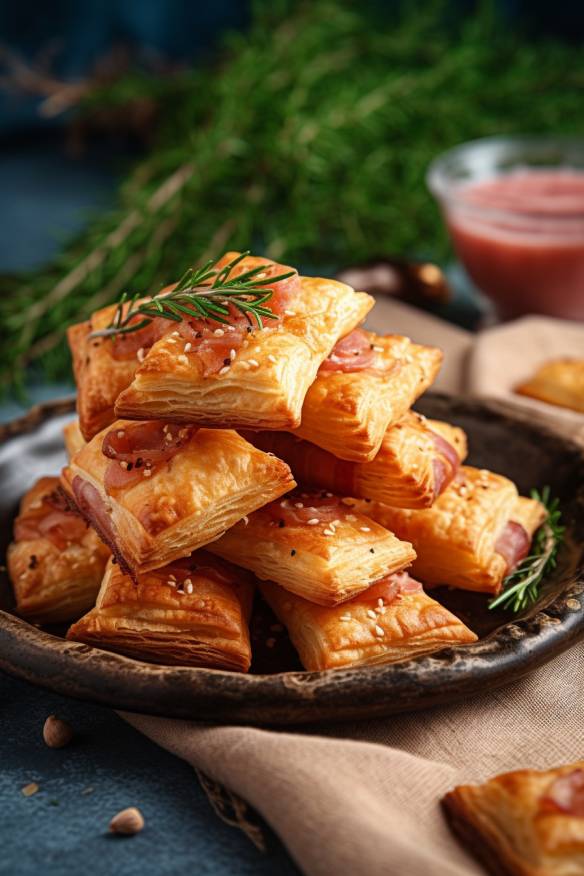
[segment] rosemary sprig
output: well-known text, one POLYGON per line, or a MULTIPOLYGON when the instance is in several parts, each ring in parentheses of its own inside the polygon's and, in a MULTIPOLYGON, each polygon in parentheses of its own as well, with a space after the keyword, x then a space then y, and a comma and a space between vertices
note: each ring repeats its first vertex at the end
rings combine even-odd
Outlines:
POLYGON ((558 498, 551 499, 549 486, 545 486, 540 494, 537 490, 531 490, 531 497, 541 502, 547 510, 547 517, 534 537, 532 553, 522 561, 518 565, 504 580, 502 593, 489 603, 489 609, 503 607, 517 613, 536 601, 539 595, 539 588, 545 573, 556 566, 558 548, 562 541, 565 527, 561 525, 561 515, 558 498))
POLYGON ((258 276, 266 269, 263 264, 229 279, 230 272, 250 253, 246 250, 220 269, 215 268, 217 260, 210 259, 201 267, 189 267, 172 291, 154 296, 149 300, 141 301, 138 293, 131 297, 124 293, 119 302, 111 323, 107 328, 92 332, 90 337, 113 337, 138 331, 159 317, 177 322, 183 321, 184 317, 210 319, 225 324, 229 323, 229 303, 246 316, 251 325, 254 319, 259 329, 263 329, 263 319, 275 319, 273 312, 264 306, 274 293, 262 287, 292 277, 293 271, 273 277, 262 278, 258 276), (142 320, 135 320, 139 316, 143 316, 142 320))

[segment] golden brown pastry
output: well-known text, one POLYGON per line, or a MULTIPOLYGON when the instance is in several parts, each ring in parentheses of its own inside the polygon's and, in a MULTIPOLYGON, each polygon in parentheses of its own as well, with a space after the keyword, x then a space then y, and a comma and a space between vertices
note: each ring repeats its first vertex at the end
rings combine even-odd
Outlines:
POLYGON ((550 404, 568 408, 584 414, 584 359, 565 358, 548 361, 542 364, 531 378, 516 388, 517 393, 537 399, 550 404))
POLYGON ((381 336, 359 329, 342 339, 319 369, 317 378, 307 393, 302 410, 302 422, 295 431, 296 435, 329 451, 339 458, 357 462, 371 461, 378 452, 387 428, 401 419, 416 400, 434 381, 442 361, 442 352, 436 348, 413 344, 408 338, 396 335, 381 336))
POLYGON ((259 578, 275 581, 283 587, 321 605, 334 605, 349 599, 389 573, 400 570, 409 565, 415 557, 412 546, 396 538, 393 534, 363 515, 344 506, 339 499, 329 494, 298 493, 267 505, 239 523, 210 545, 209 550, 254 572, 259 578))
POLYGON ((428 508, 452 480, 467 452, 466 436, 463 430, 445 423, 430 420, 409 411, 405 417, 386 431, 380 450, 371 462, 358 463, 340 459, 327 451, 290 433, 274 431, 256 432, 243 432, 244 437, 257 447, 267 452, 272 452, 290 465, 295 478, 300 484, 331 491, 335 494, 375 500, 398 507, 415 508, 428 508))
POLYGON ((166 565, 216 538, 245 515, 291 489, 295 484, 287 465, 274 457, 259 451, 231 430, 213 430, 168 424, 159 421, 135 422, 120 420, 99 434, 76 454, 62 474, 62 484, 83 515, 111 548, 125 572, 136 574, 166 565))
POLYGON ((24 496, 14 526, 14 540, 8 548, 7 557, 8 573, 13 584, 17 613, 36 623, 54 623, 75 619, 94 604, 109 554, 108 550, 80 516, 68 509, 63 496, 58 492, 59 478, 43 476, 24 496))
POLYGON ((67 335, 72 357, 74 374, 77 387, 77 408, 81 433, 87 441, 115 420, 114 405, 119 394, 129 386, 140 363, 156 340, 173 329, 174 323, 164 319, 155 319, 147 326, 135 332, 119 335, 115 339, 99 337, 95 338, 90 337, 92 332, 103 330, 109 326, 116 312, 117 304, 96 311, 88 321, 71 326, 68 330, 67 335))
POLYGON ((139 576, 136 583, 110 561, 94 608, 69 629, 67 638, 148 661, 170 665, 187 665, 246 672, 251 663, 251 650, 248 624, 253 597, 254 581, 250 574, 203 551, 197 551, 191 556, 159 569, 147 572, 139 576))
POLYGON ((458 786, 443 798, 442 805, 450 826, 471 853, 479 859, 494 876, 581 876, 584 872, 584 759, 574 763, 545 771, 521 770, 502 774, 482 784, 458 786))
POLYGON ((397 537, 413 542, 417 555, 412 571, 426 586, 443 584, 463 589, 497 594, 507 574, 528 554, 533 534, 545 518, 545 508, 536 500, 519 497, 516 487, 509 479, 484 469, 462 466, 454 480, 430 509, 418 510, 399 509, 373 502, 367 504, 359 500, 350 503, 396 533, 397 537))
POLYGON ((80 430, 79 420, 77 419, 66 424, 63 428, 63 435, 68 459, 71 459, 84 446, 86 442, 80 430))
POLYGON ((322 607, 287 591, 272 582, 261 583, 261 591, 280 621, 285 625, 305 669, 315 671, 351 666, 392 663, 409 659, 448 646, 476 641, 477 636, 449 611, 425 593, 421 585, 404 571, 385 577, 357 596, 339 606, 322 607))
MULTIPOLYGON (((196 422, 200 425, 279 429, 292 428, 299 425, 304 397, 320 366, 338 339, 363 320, 374 303, 371 297, 337 281, 300 276, 294 271, 294 276, 266 287, 274 292, 267 304, 277 318, 264 318, 264 327, 261 331, 242 314, 232 313, 228 325, 200 319, 185 320, 174 324, 172 332, 154 344, 137 371, 130 387, 121 393, 116 403, 116 414, 134 419, 162 418, 176 422, 196 422)), ((235 274, 264 265, 266 277, 280 275, 292 269, 265 259, 248 256, 238 264, 235 274)), ((228 253, 218 264, 219 268, 232 260, 236 253, 228 253)))

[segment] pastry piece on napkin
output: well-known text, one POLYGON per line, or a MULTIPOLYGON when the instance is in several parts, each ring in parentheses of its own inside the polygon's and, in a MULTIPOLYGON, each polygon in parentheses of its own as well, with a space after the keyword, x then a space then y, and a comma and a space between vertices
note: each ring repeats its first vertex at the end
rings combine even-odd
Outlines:
POLYGON ((544 362, 528 380, 516 387, 516 393, 557 406, 567 408, 584 414, 584 359, 576 359, 562 358, 544 362))
POLYGON ((187 665, 246 672, 251 663, 251 649, 248 624, 253 598, 254 580, 251 574, 204 551, 197 551, 190 557, 138 576, 136 584, 112 560, 108 565, 95 607, 69 629, 68 638, 144 660, 167 665, 187 665))
POLYGON ((298 483, 309 487, 327 490, 339 495, 375 500, 398 507, 422 508, 431 506, 435 499, 450 483, 467 452, 466 436, 462 429, 443 422, 428 420, 418 414, 409 411, 399 422, 388 428, 383 438, 380 450, 371 462, 359 463, 340 459, 331 453, 290 433, 274 431, 244 432, 243 436, 257 447, 267 452, 271 452, 289 464, 298 483))
POLYGON ((505 773, 478 785, 459 785, 441 800, 449 825, 469 851, 479 859, 494 876, 578 876, 584 873, 584 759, 574 763, 545 771, 521 770, 505 773))
MULTIPOLYGON (((201 425, 284 429, 299 426, 306 392, 314 380, 319 367, 339 339, 362 321, 375 302, 372 297, 334 280, 300 276, 294 270, 293 276, 263 287, 273 295, 265 304, 277 318, 264 317, 264 327, 261 331, 243 314, 233 310, 226 323, 215 325, 204 319, 187 319, 175 324, 174 330, 155 344, 139 367, 129 388, 121 393, 116 403, 116 415, 137 419, 165 418, 178 422, 195 422, 201 425)), ((238 263, 235 273, 264 268, 257 276, 263 282, 271 276, 278 277, 292 270, 269 260, 248 256, 238 263)), ((229 252, 217 265, 223 267, 238 254, 229 252)))
POLYGON ((339 606, 331 607, 320 606, 287 591, 273 582, 262 582, 261 593, 286 628, 306 670, 315 671, 351 666, 392 663, 401 661, 451 645, 462 644, 476 641, 477 636, 449 611, 425 593, 421 584, 410 577, 406 571, 385 577, 357 596, 339 606))
POLYGON ((584 444, 584 414, 543 400, 517 393, 517 387, 526 384, 541 367, 554 360, 570 358, 582 360, 584 348, 584 324, 539 316, 529 316, 485 330, 478 335, 470 355, 467 373, 466 390, 473 395, 497 399, 525 412, 528 416, 584 444))
POLYGON ((70 510, 58 490, 59 478, 43 477, 28 490, 21 501, 19 513, 14 523, 14 539, 7 551, 7 564, 15 595, 17 612, 31 621, 38 623, 55 623, 75 619, 94 604, 109 554, 108 550, 80 515, 70 510))
POLYGON ((401 509, 357 499, 349 504, 366 513, 405 540, 411 541, 417 554, 412 572, 426 585, 442 585, 495 594, 500 590, 504 577, 528 554, 533 534, 545 518, 545 509, 538 501, 519 496, 516 487, 509 479, 484 469, 462 466, 453 481, 430 509, 417 510, 401 509))
POLYGON ((357 329, 341 340, 321 366, 316 379, 308 391, 302 409, 302 423, 293 431, 296 435, 321 447, 342 459, 358 462, 370 462, 379 450, 387 428, 402 418, 416 400, 434 381, 442 361, 442 352, 435 347, 421 346, 400 335, 383 336, 357 329))
POLYGON ((76 454, 62 473, 61 482, 71 499, 112 550, 124 571, 135 575, 167 564, 212 541, 247 514, 285 493, 295 486, 289 467, 283 462, 257 449, 231 430, 213 430, 169 424, 158 421, 136 422, 120 420, 96 436, 76 454))
POLYGON ((271 503, 243 520, 210 545, 209 550, 254 572, 259 578, 275 581, 286 589, 320 605, 335 605, 349 599, 389 573, 400 570, 411 564, 416 555, 412 546, 362 514, 344 506, 338 498, 328 494, 295 493, 291 496, 271 503))

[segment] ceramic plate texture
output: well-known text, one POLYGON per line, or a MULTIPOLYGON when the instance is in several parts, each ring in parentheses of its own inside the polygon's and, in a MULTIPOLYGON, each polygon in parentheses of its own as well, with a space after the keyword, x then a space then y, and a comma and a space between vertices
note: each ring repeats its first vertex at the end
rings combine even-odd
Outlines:
MULTIPOLYGON (((259 604, 252 629, 254 661, 250 675, 212 670, 151 665, 62 639, 63 629, 38 629, 12 614, 12 592, 5 570, 0 575, 0 669, 57 692, 125 710, 223 723, 288 724, 373 717, 446 703, 507 684, 553 657, 584 636, 584 453, 574 444, 530 422, 525 416, 482 401, 465 400, 429 393, 417 407, 422 413, 460 425, 468 434, 471 451, 469 463, 511 476, 523 493, 548 484, 562 502, 567 539, 560 552, 558 566, 546 580, 538 604, 520 617, 487 610, 485 596, 440 588, 432 593, 456 612, 481 638, 476 644, 448 649, 395 665, 309 673, 302 671, 284 633, 269 650, 265 645, 273 619, 266 606, 259 604)), ((39 476, 58 472, 65 459, 60 429, 72 416, 72 399, 33 409, 26 417, 0 427, 0 519, 3 556, 11 535, 12 521, 21 495, 39 476)))

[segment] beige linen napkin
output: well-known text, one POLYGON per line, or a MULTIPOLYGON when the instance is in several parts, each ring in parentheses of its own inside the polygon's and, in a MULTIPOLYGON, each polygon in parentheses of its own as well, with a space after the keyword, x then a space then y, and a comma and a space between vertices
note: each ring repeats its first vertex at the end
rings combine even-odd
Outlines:
MULTIPOLYGON (((161 745, 253 806, 277 832, 302 870, 309 876, 382 876, 466 876, 483 872, 449 834, 438 805, 441 795, 458 783, 479 781, 502 771, 524 767, 544 768, 584 757, 584 646, 580 644, 521 681, 493 693, 479 695, 460 704, 370 722, 282 731, 233 726, 223 727, 126 714, 126 720, 161 745)), ((488 340, 480 349, 478 365, 471 335, 399 303, 381 300, 376 309, 375 328, 408 334, 417 340, 441 346, 452 364, 440 388, 458 390, 481 377, 488 365, 488 340)), ((494 357, 501 352, 495 337, 494 357)))

